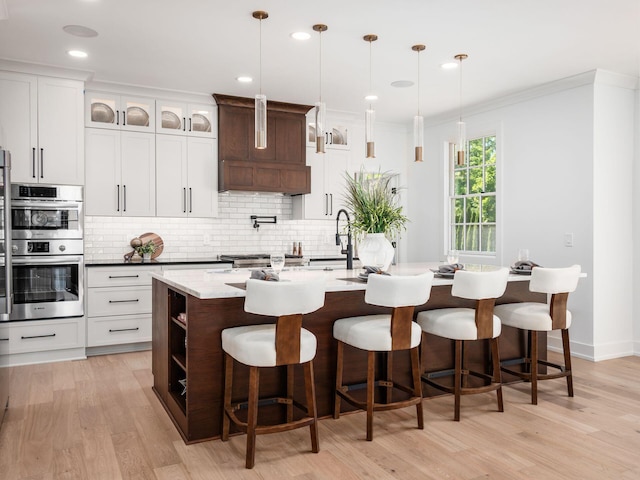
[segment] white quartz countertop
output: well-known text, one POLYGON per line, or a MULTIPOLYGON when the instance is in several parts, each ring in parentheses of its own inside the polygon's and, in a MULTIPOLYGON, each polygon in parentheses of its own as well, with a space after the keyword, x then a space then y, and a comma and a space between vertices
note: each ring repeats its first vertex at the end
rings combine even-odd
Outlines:
MULTIPOLYGON (((228 284, 244 284, 251 275, 251 269, 186 269, 150 273, 151 276, 165 283, 170 286, 201 299, 245 297, 245 290, 228 284)), ((326 279, 326 292, 362 290, 366 289, 366 283, 358 280, 358 275, 363 271, 359 269, 349 270, 338 268, 328 269, 308 267, 295 267, 283 270, 280 274, 280 281, 293 281, 314 278, 320 276, 326 279)), ((390 266, 389 273, 393 275, 414 275, 422 273, 430 269, 437 269, 439 263, 408 263, 390 266)), ((465 269, 479 271, 493 270, 499 267, 484 265, 466 265, 465 269)), ((510 274, 509 281, 527 281, 530 276, 510 274)), ((434 280, 434 286, 452 284, 452 279, 436 278, 434 280)))

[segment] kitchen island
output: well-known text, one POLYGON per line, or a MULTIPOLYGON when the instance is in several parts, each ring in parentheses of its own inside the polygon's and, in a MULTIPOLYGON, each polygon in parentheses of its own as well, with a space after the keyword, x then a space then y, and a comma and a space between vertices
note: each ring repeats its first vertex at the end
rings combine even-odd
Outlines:
MULTIPOLYGON (((152 372, 154 377, 153 389, 186 442, 191 443, 220 437, 222 421, 224 376, 221 330, 230 327, 270 322, 274 319, 244 312, 245 281, 250 277, 250 269, 211 269, 207 270, 176 270, 153 274, 152 372)), ((323 276, 326 281, 325 307, 304 317, 303 326, 315 334, 319 343, 314 365, 319 418, 332 415, 335 383, 336 343, 332 334, 333 323, 337 318, 386 312, 386 308, 369 305, 364 302, 365 283, 358 278, 359 270, 334 269, 330 270, 301 268, 282 271, 281 281, 323 276)), ((422 363, 430 371, 452 368, 453 363, 453 342, 442 338, 425 335, 422 363)), ((456 306, 473 306, 474 302, 450 296, 452 280, 435 278, 430 300, 415 311, 456 306)), ((506 292, 496 303, 528 301, 546 302, 546 295, 528 292, 528 277, 511 274, 506 292)), ((523 332, 505 327, 501 337, 501 359, 521 358, 524 354, 525 342, 523 332)), ((354 366, 345 370, 345 381, 350 383, 364 381, 366 373, 366 353, 348 349, 345 353, 345 365, 354 366)), ((284 386, 285 376, 282 370, 275 368, 261 372, 261 396, 272 396, 284 386)), ((408 356, 399 351, 393 357, 393 366, 380 357, 380 369, 392 368, 394 380, 409 382, 408 356)), ((464 353, 468 365, 482 368, 489 357, 488 345, 475 341, 464 353)), ((411 275, 421 273, 438 265, 422 263, 391 266, 391 274, 411 275)), ((235 395, 239 398, 246 394, 248 368, 236 364, 234 371, 235 395)), ((303 396, 302 369, 296 372, 296 397, 303 396)), ((281 410, 275 406, 264 409, 266 416, 280 416, 281 410)), ((424 396, 437 395, 436 391, 424 388, 424 396)), ((546 346, 541 351, 541 358, 546 358, 546 346)))

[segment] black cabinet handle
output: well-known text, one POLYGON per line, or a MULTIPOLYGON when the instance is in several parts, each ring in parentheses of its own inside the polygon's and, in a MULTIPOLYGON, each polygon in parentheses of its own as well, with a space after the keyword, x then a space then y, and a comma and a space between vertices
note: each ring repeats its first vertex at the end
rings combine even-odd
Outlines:
POLYGON ((118 183, 117 188, 117 212, 121 211, 120 210, 120 186, 118 183))
POLYGON ((34 146, 32 149, 32 178, 36 179, 36 149, 34 146))
POLYGON ((328 202, 329 202, 328 198, 328 194, 325 193, 325 213, 323 214, 327 215, 328 213, 328 202))
POLYGON ((54 337, 57 335, 54 333, 50 334, 43 335, 27 336, 21 336, 21 339, 28 339, 41 338, 54 337))
POLYGON ((186 119, 187 118, 183 117, 183 131, 186 131, 186 119))
POLYGON ((109 329, 109 333, 119 332, 130 331, 138 331, 139 329, 139 327, 135 327, 136 328, 113 329, 109 329))
POLYGON ((135 274, 137 275, 111 275, 107 278, 113 279, 120 278, 139 278, 139 275, 135 274))
POLYGON ((333 144, 332 132, 329 132, 329 140, 330 138, 329 143, 332 144, 333 144))
POLYGON ((183 213, 186 213, 186 202, 187 204, 186 195, 186 189, 187 188, 183 187, 183 213))
POLYGON ((44 148, 40 148, 40 177, 41 179, 44 178, 43 173, 43 168, 44 152, 44 148))
POLYGON ((126 111, 124 110, 122 111, 123 117, 123 126, 126 126, 126 111))
POLYGON ((123 212, 126 212, 126 203, 127 199, 126 190, 126 185, 123 185, 123 212))
POLYGON ((189 191, 189 213, 192 213, 192 189, 190 186, 189 191))
POLYGON ((189 132, 193 131, 192 130, 192 120, 193 119, 189 118, 189 132))
POLYGON ((9 341, 9 338, 0 338, 0 341, 9 341))
POLYGON ((139 302, 139 299, 133 299, 129 300, 109 300, 109 302, 110 304, 115 303, 135 303, 139 302))
POLYGON ((330 197, 330 211, 329 215, 333 215, 333 195, 331 192, 330 197))
POLYGON ((117 125, 121 124, 119 122, 119 114, 120 114, 119 110, 116 110, 116 125, 117 125))

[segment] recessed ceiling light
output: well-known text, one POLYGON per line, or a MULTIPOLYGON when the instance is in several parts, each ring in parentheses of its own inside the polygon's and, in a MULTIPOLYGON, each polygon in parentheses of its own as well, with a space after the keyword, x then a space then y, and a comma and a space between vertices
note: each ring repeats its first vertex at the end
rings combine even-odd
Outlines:
POLYGON ((369 101, 373 101, 378 99, 378 96, 374 94, 370 94, 365 96, 365 100, 369 101))
POLYGON ((391 86, 398 88, 405 88, 410 87, 414 85, 414 82, 409 80, 400 80, 396 81, 392 81, 391 86))
POLYGON ((64 31, 69 34, 74 36, 86 38, 90 38, 98 36, 98 32, 90 28, 84 26, 78 25, 67 25, 63 27, 64 31))
POLYGON ((66 52, 68 53, 67 54, 73 57, 80 58, 85 58, 89 55, 86 52, 78 50, 70 50, 66 52))
POLYGON ((441 68, 446 70, 450 69, 454 69, 458 67, 458 63, 454 62, 446 62, 448 63, 441 64, 441 68))
POLYGON ((310 38, 310 34, 306 32, 295 32, 290 35, 293 39, 300 40, 307 40, 310 38))
POLYGON ((253 81, 252 77, 246 76, 240 76, 236 78, 237 81, 243 83, 250 83, 253 81))

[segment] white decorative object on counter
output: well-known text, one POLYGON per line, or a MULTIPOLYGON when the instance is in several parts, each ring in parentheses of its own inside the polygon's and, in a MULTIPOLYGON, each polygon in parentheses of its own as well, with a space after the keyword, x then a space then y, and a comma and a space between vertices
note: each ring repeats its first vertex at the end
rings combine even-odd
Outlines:
POLYGON ((391 243, 383 233, 368 233, 358 247, 358 256, 363 266, 369 266, 376 267, 386 272, 392 263, 395 251, 391 243))

